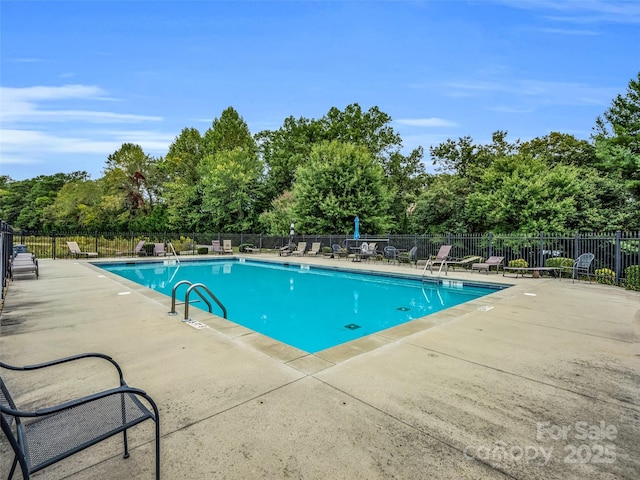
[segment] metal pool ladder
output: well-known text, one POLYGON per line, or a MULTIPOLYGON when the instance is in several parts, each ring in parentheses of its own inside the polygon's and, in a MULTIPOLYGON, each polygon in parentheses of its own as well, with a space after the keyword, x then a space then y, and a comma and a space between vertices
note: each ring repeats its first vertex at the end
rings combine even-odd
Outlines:
POLYGON ((172 243, 170 241, 168 244, 172 252, 174 257, 177 264, 180 265, 180 261, 178 257, 178 255, 172 243))
POLYGON ((185 304, 184 317, 183 321, 189 321, 189 297, 191 292, 194 291, 208 306, 209 313, 212 313, 212 304, 204 295, 202 291, 206 292, 209 296, 221 309, 223 313, 223 317, 227 319, 227 311, 225 307, 215 295, 211 292, 207 286, 201 283, 193 283, 187 280, 183 280, 177 283, 176 283, 172 290, 172 298, 170 315, 177 315, 176 308, 176 292, 179 286, 184 285, 189 285, 186 292, 184 306, 185 304))
MULTIPOLYGON (((429 260, 428 260, 425 265, 421 276, 424 282, 425 278, 427 267, 428 269, 430 265, 429 260)), ((443 267, 446 263, 447 262, 441 262, 439 267, 437 277, 440 277, 443 267)))

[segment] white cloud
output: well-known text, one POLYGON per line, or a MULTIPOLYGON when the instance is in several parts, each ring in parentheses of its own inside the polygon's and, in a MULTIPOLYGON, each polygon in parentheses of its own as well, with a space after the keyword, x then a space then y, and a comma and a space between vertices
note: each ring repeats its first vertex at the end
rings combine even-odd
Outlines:
POLYGON ((12 59, 13 62, 22 63, 37 63, 42 62, 45 60, 38 58, 34 58, 25 57, 21 58, 16 58, 12 59))
POLYGON ((528 113, 532 113, 536 110, 533 108, 525 108, 527 107, 520 108, 504 105, 499 105, 494 107, 489 107, 487 110, 496 112, 521 114, 528 113))
POLYGON ((452 97, 465 96, 476 96, 480 93, 495 93, 503 95, 512 95, 515 102, 519 101, 536 102, 542 105, 549 104, 579 106, 587 105, 606 106, 617 93, 617 88, 593 86, 584 83, 572 82, 558 82, 527 79, 514 79, 508 83, 500 82, 465 80, 446 83, 447 95, 452 97))
POLYGON ((531 10, 548 19, 560 22, 579 24, 612 23, 621 24, 619 23, 630 24, 640 23, 640 5, 637 1, 619 0, 600 0, 578 1, 556 0, 503 0, 502 3, 514 8, 531 10))
POLYGON ((98 107, 103 107, 106 101, 113 101, 105 90, 97 86, 79 85, 37 86, 22 88, 0 87, 0 99, 2 106, 0 113, 0 162, 7 171, 16 170, 25 165, 53 166, 60 171, 71 170, 94 169, 104 162, 109 155, 119 149, 123 143, 139 144, 147 154, 157 156, 165 154, 175 135, 156 131, 155 126, 162 121, 163 117, 108 111, 103 108, 91 108, 98 102, 98 107), (142 128, 130 129, 131 124, 138 124, 142 128), (155 128, 144 128, 151 122, 155 128))
POLYGON ((81 100, 85 102, 110 100, 105 91, 97 86, 73 85, 66 85, 57 87, 43 86, 38 86, 22 88, 0 87, 0 97, 3 107, 0 113, 0 120, 2 124, 11 125, 27 122, 58 122, 81 121, 95 123, 135 123, 151 121, 161 121, 163 117, 120 113, 98 110, 81 110, 73 108, 66 108, 65 101, 81 100), (53 107, 43 108, 44 103, 55 105, 53 107), (61 101, 63 104, 62 108, 55 108, 61 101))
POLYGON ((458 125, 454 122, 440 118, 434 117, 430 117, 428 118, 414 118, 398 119, 393 122, 402 125, 418 127, 452 127, 458 125))
POLYGON ((0 148, 2 155, 2 164, 8 158, 18 155, 22 152, 28 156, 47 154, 72 153, 101 154, 107 155, 119 149, 123 143, 132 143, 140 145, 146 153, 165 153, 173 139, 174 135, 150 131, 101 131, 81 132, 92 136, 91 137, 78 135, 73 136, 55 135, 40 131, 33 130, 1 129, 0 134, 2 141, 0 148))
POLYGON ((5 154, 10 157, 20 153, 33 158, 37 155, 48 154, 71 153, 76 153, 97 154, 114 151, 121 146, 115 139, 109 140, 93 140, 76 136, 64 136, 52 135, 41 131, 27 130, 21 130, 1 129, 0 134, 3 140, 1 148, 3 163, 5 162, 5 154))
POLYGON ((580 30, 565 28, 533 28, 529 30, 543 33, 556 34, 561 35, 584 36, 592 36, 599 35, 599 33, 595 31, 591 30, 586 30, 582 29, 580 30))
POLYGON ((13 87, 0 87, 0 92, 4 98, 7 96, 15 101, 28 102, 36 100, 50 100, 76 98, 99 98, 104 96, 105 92, 100 88, 96 86, 74 85, 65 85, 63 86, 38 86, 17 88, 13 87))

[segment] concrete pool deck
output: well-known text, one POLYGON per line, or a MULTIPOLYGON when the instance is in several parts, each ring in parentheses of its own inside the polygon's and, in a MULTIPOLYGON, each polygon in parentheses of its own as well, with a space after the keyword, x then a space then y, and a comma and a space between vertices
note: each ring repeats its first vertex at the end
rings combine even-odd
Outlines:
MULTIPOLYGON (((0 353, 4 362, 23 366, 86 351, 106 352, 119 362, 129 385, 145 389, 158 404, 161 417, 162 479, 282 479, 406 479, 501 478, 534 479, 640 478, 640 294, 615 287, 568 280, 517 278, 453 271, 442 278, 507 283, 514 287, 311 356, 193 307, 190 316, 209 328, 197 329, 168 314, 171 299, 80 260, 40 260, 40 279, 23 276, 11 282, 0 318, 0 353)), ((153 479, 153 427, 144 423, 130 431, 131 458, 122 459, 119 435, 42 471, 36 478, 102 479, 109 478, 153 479)), ((115 386, 113 375, 104 365, 90 361, 78 368, 59 368, 56 378, 46 378, 35 372, 5 375, 20 405, 53 404, 96 390, 115 386)), ((411 267, 318 258, 281 258, 276 255, 249 255, 254 258, 414 274, 422 272, 411 267)), ((1 441, 0 475, 6 476, 11 459, 1 441)))

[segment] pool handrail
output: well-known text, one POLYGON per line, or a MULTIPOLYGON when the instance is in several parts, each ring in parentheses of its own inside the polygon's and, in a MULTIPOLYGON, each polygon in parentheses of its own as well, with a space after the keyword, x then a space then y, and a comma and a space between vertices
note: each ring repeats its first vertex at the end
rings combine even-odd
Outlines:
POLYGON ((223 314, 223 318, 227 319, 227 312, 226 308, 214 294, 209 290, 207 286, 202 283, 196 283, 188 287, 185 297, 185 307, 184 322, 189 321, 188 310, 189 312, 189 296, 191 291, 195 291, 209 306, 209 312, 212 313, 211 303, 205 298, 199 290, 200 288, 205 290, 208 294, 216 303, 222 310, 223 314))
POLYGON ((176 292, 179 286, 184 285, 189 285, 185 297, 185 307, 184 322, 189 320, 188 314, 189 306, 189 296, 192 290, 196 292, 200 297, 208 306, 209 313, 212 313, 212 307, 211 303, 200 291, 200 289, 204 289, 209 295, 223 311, 223 317, 227 319, 227 312, 226 308, 219 300, 209 289, 206 285, 199 283, 194 284, 188 280, 181 280, 175 284, 172 290, 172 295, 171 310, 167 313, 170 315, 176 315, 176 292))

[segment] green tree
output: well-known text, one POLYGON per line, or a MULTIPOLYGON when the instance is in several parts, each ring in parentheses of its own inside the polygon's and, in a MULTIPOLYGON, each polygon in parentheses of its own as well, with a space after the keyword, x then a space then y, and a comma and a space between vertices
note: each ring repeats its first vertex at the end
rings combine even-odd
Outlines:
POLYGON ((346 233, 353 232, 355 215, 359 216, 361 223, 361 232, 375 234, 389 231, 391 223, 388 213, 391 197, 384 183, 384 173, 382 168, 365 147, 333 141, 319 144, 312 149, 309 161, 297 169, 296 179, 292 193, 294 203, 293 210, 297 231, 308 234, 334 232, 346 233))
POLYGON ((187 185, 195 185, 199 180, 197 168, 204 155, 204 141, 198 130, 194 128, 184 128, 181 133, 170 146, 163 165, 164 173, 169 181, 178 181, 187 185))
POLYGON ((640 71, 636 79, 631 79, 625 95, 620 94, 613 100, 611 105, 602 117, 597 118, 593 136, 596 144, 596 154, 599 161, 599 168, 604 171, 616 176, 625 183, 629 191, 634 197, 636 201, 640 200, 640 71))
POLYGON ((472 138, 468 136, 462 137, 455 141, 450 139, 436 146, 430 147, 430 154, 433 164, 437 166, 437 171, 457 174, 471 182, 478 181, 485 169, 489 167, 496 159, 507 157, 517 150, 519 142, 513 144, 506 141, 507 131, 497 131, 492 134, 492 143, 487 145, 474 145, 472 138))
POLYGON ((250 231, 257 219, 256 204, 260 194, 260 179, 263 168, 256 155, 241 148, 226 150, 205 157, 198 167, 200 176, 198 188, 202 195, 202 219, 208 227, 224 232, 241 232, 250 231))
POLYGON ((197 189, 200 178, 198 167, 205 153, 204 140, 198 131, 193 128, 185 128, 170 146, 167 154, 160 168, 165 179, 163 187, 163 198, 166 209, 167 227, 177 231, 192 231, 200 227, 202 218, 202 196, 197 189))
POLYGON ((418 198, 425 187, 428 178, 423 162, 423 149, 419 147, 406 156, 397 151, 390 154, 388 160, 384 162, 385 181, 388 190, 393 196, 389 212, 395 223, 393 227, 396 232, 403 233, 409 233, 415 231, 411 229, 410 217, 418 198))
POLYGON ((284 121, 282 127, 273 131, 266 130, 258 133, 256 137, 261 157, 267 169, 265 184, 267 198, 275 199, 286 191, 290 191, 294 183, 296 169, 308 159, 313 145, 323 139, 321 125, 318 121, 301 118, 288 117, 284 121))
POLYGON ((205 133, 203 139, 203 153, 206 155, 212 155, 224 151, 229 151, 239 149, 251 156, 257 156, 257 145, 244 120, 233 107, 229 107, 222 112, 220 118, 213 119, 212 126, 205 133))
POLYGON ((10 181, 6 179, 2 193, 0 205, 0 214, 3 219, 15 228, 30 230, 46 230, 47 226, 44 220, 44 212, 54 201, 61 188, 68 182, 88 177, 86 172, 75 172, 70 174, 58 173, 51 175, 45 175, 21 181, 10 181))
MULTIPOLYGON (((275 131, 263 131, 256 135, 262 157, 268 169, 266 181, 267 191, 270 198, 274 198, 286 191, 292 189, 296 169, 307 161, 312 148, 319 143, 329 141, 336 141, 364 146, 374 159, 388 171, 397 168, 398 157, 402 144, 400 135, 390 126, 391 117, 375 106, 364 112, 358 103, 348 105, 343 111, 333 106, 322 118, 316 120, 288 117, 281 128, 275 131)), ((422 149, 416 149, 407 159, 407 166, 412 165, 413 159, 422 156, 422 149)), ((420 171, 414 173, 419 176, 420 171)))
POLYGON ((258 223, 260 227, 261 231, 273 235, 279 235, 284 236, 289 234, 290 230, 290 223, 293 216, 293 200, 291 192, 286 191, 271 202, 271 208, 267 211, 262 212, 259 217, 258 223))
POLYGON ((149 214, 153 209, 158 194, 159 186, 153 181, 157 176, 157 169, 158 161, 145 153, 139 145, 125 143, 115 152, 108 156, 103 178, 105 194, 110 195, 117 194, 123 196, 125 209, 131 219, 141 215, 149 214))
POLYGON ((86 230, 100 230, 108 228, 99 208, 102 198, 102 187, 100 181, 82 180, 75 180, 65 184, 58 192, 53 203, 46 208, 43 214, 44 221, 51 230, 65 231, 86 230))
POLYGON ((391 117, 376 106, 372 107, 365 113, 357 103, 349 105, 342 111, 335 107, 331 108, 327 114, 320 120, 322 127, 324 140, 331 141, 335 140, 341 142, 364 146, 370 154, 382 164, 388 155, 396 151, 402 146, 401 137, 390 125, 391 117))
POLYGON ((445 232, 462 233, 477 231, 477 226, 472 224, 468 221, 466 208, 467 198, 473 191, 468 181, 459 175, 441 174, 431 178, 427 186, 417 200, 415 209, 411 217, 410 230, 417 233, 431 233, 436 234, 445 232))
POLYGON ((260 183, 263 167, 258 157, 258 149, 245 121, 232 106, 222 112, 220 117, 213 120, 212 124, 203 137, 203 148, 204 156, 197 166, 198 183, 193 187, 188 185, 178 190, 190 201, 186 206, 184 202, 178 204, 179 209, 193 208, 200 197, 199 209, 189 214, 191 222, 200 228, 205 227, 227 232, 249 230, 257 219, 256 209, 262 193, 260 183))
POLYGON ((166 205, 167 221, 168 228, 177 231, 190 231, 208 229, 208 227, 203 220, 204 216, 202 212, 202 194, 198 186, 200 182, 196 185, 190 185, 185 182, 176 181, 165 183, 164 194, 164 200, 166 205))
POLYGON ((538 137, 523 143, 519 146, 518 152, 523 155, 531 157, 535 159, 543 159, 549 166, 560 164, 579 166, 588 166, 593 167, 597 161, 594 145, 585 140, 578 139, 572 135, 555 132, 551 132, 550 134, 542 137, 538 137))
POLYGON ((474 193, 467 197, 467 210, 470 223, 478 226, 478 231, 492 231, 498 233, 519 232, 523 233, 581 231, 590 231, 615 227, 620 218, 619 208, 624 202, 624 197, 612 181, 603 181, 596 170, 560 164, 550 167, 545 161, 518 154, 495 161, 485 172, 474 193))

